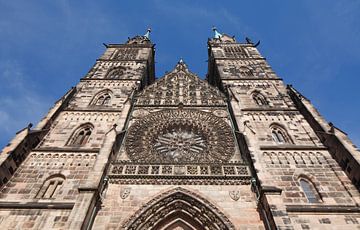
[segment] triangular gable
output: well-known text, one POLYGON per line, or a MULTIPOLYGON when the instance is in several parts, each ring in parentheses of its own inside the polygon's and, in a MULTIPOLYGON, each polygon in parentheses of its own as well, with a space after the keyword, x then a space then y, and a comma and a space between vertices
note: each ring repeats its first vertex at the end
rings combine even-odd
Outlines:
POLYGON ((164 76, 153 84, 145 88, 137 97, 136 105, 151 105, 174 106, 181 104, 188 106, 210 106, 219 105, 221 106, 226 105, 225 96, 217 89, 190 72, 184 62, 180 61, 176 66, 174 70, 164 76))

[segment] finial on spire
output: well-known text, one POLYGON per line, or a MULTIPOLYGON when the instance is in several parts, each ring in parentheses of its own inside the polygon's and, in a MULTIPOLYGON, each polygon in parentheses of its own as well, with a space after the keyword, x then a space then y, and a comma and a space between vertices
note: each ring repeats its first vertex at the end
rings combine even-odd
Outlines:
POLYGON ((150 36, 151 28, 148 28, 147 31, 143 36, 147 38, 148 39, 150 39, 150 36))
POLYGON ((183 59, 184 58, 180 57, 179 63, 182 64, 184 63, 183 59))
POLYGON ((214 26, 213 25, 212 29, 214 32, 214 38, 217 38, 218 39, 222 37, 222 34, 218 32, 217 28, 214 26))

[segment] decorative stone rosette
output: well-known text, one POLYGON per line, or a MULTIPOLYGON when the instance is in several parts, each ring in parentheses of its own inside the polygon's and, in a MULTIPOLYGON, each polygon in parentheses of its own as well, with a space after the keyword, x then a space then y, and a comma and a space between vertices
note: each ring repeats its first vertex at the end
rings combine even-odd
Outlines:
POLYGON ((234 153, 234 138, 230 126, 222 119, 206 112, 189 109, 176 109, 172 110, 165 110, 152 113, 137 121, 129 128, 125 145, 128 156, 135 162, 152 163, 188 163, 192 162, 203 163, 223 163, 228 162, 234 153))

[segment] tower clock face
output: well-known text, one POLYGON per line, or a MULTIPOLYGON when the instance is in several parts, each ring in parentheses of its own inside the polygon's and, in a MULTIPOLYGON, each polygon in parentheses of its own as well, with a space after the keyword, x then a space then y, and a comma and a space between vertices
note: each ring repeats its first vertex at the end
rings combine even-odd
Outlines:
POLYGON ((234 153, 234 140, 230 126, 223 120, 209 113, 200 111, 183 109, 185 110, 166 110, 149 114, 134 123, 129 129, 125 145, 128 155, 133 161, 147 163, 195 163, 228 162, 234 153))

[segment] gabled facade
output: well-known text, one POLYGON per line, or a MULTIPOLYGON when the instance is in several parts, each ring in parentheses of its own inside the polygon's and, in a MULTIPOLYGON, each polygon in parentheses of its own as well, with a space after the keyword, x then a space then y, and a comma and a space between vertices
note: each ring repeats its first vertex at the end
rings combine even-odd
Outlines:
POLYGON ((255 44, 248 38, 246 43, 239 43, 233 38, 214 29, 215 36, 208 41, 209 66, 206 81, 202 80, 190 71, 184 61, 180 60, 172 71, 155 82, 154 47, 149 38, 149 30, 145 35, 131 38, 124 44, 106 44, 106 50, 83 79, 60 99, 38 125, 21 130, 0 155, 0 177, 1 181, 0 204, 0 223, 3 229, 259 229, 354 229, 360 227, 359 190, 360 175, 358 152, 344 133, 325 121, 306 98, 290 86, 285 86, 258 51, 255 44))

